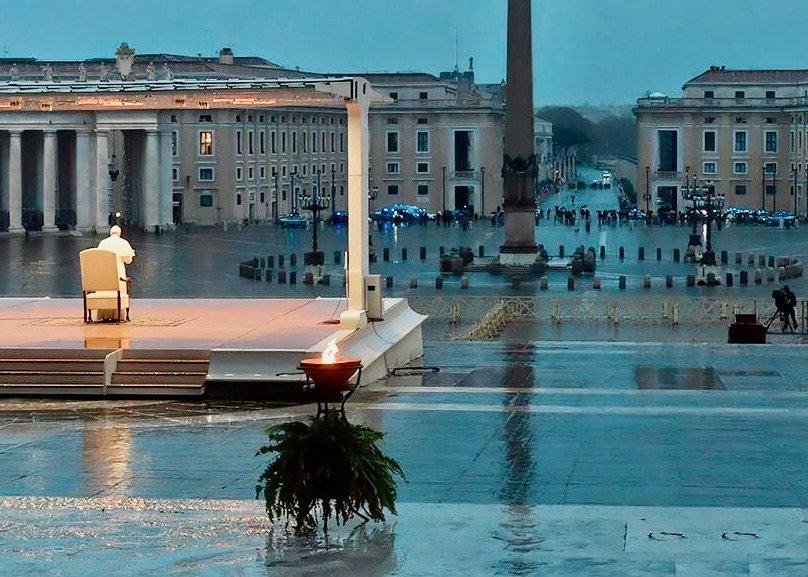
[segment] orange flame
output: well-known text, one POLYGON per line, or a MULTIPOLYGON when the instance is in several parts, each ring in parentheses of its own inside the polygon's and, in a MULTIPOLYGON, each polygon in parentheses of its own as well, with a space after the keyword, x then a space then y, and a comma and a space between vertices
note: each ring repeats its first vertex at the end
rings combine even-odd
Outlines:
POLYGON ((321 357, 323 363, 335 363, 338 350, 336 343, 336 339, 332 339, 328 344, 326 348, 323 352, 321 357))

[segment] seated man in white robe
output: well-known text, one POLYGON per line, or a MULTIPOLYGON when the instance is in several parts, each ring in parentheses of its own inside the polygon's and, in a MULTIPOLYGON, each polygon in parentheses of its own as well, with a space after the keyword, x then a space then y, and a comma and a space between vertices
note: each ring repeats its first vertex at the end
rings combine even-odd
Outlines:
MULTIPOLYGON (((128 294, 128 280, 125 265, 131 263, 135 255, 135 252, 128 241, 121 237, 121 228, 115 225, 110 228, 110 236, 100 241, 97 247, 117 254, 117 266, 120 291, 124 294, 128 294)), ((98 319, 108 319, 116 317, 117 311, 99 311, 98 319)))

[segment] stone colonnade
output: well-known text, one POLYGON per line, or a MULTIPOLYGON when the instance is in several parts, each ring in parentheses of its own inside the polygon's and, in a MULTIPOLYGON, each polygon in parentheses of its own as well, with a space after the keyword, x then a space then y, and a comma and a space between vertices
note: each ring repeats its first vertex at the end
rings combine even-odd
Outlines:
POLYGON ((132 223, 149 231, 166 228, 172 221, 172 158, 170 129, 160 130, 156 112, 147 114, 67 114, 51 115, 45 123, 34 115, 17 114, 6 118, 0 114, 0 205, 5 221, 0 220, 0 227, 13 234, 33 230, 53 232, 61 228, 102 232, 109 226, 110 216, 118 208, 113 201, 113 169, 121 171, 122 165, 112 166, 111 161, 113 155, 122 160, 125 152, 121 144, 113 143, 112 134, 130 131, 145 142, 140 157, 131 161, 139 174, 126 177, 137 184, 138 191, 127 190, 126 194, 133 195, 128 201, 137 205, 130 215, 132 223))

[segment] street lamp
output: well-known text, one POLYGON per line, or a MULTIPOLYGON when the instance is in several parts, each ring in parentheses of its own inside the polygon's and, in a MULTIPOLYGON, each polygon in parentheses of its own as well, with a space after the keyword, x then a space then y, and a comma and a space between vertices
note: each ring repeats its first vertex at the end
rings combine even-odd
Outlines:
POLYGON ((273 222, 277 223, 279 216, 278 204, 279 196, 279 172, 276 166, 272 166, 272 175, 274 179, 274 185, 272 207, 272 216, 273 222))
POLYGON ((332 163, 331 170, 331 201, 332 219, 336 209, 336 196, 335 173, 335 167, 332 163))
POLYGON ((481 168, 481 202, 480 213, 481 217, 485 218, 485 169, 484 165, 481 168))
POLYGON ((300 197, 301 209, 312 212, 312 251, 304 254, 304 264, 311 266, 320 266, 324 265, 324 253, 318 250, 318 233, 320 216, 320 212, 328 208, 330 203, 328 198, 322 198, 319 193, 321 186, 321 172, 318 168, 317 173, 317 185, 312 187, 312 195, 305 194, 300 197))
POLYGON ((645 166, 646 178, 646 191, 645 195, 646 207, 646 213, 650 212, 650 200, 651 196, 650 191, 650 166, 645 166))
POLYGON ((792 193, 794 198, 794 214, 796 219, 797 211, 797 178, 798 170, 796 165, 792 166, 793 178, 793 189, 792 193))

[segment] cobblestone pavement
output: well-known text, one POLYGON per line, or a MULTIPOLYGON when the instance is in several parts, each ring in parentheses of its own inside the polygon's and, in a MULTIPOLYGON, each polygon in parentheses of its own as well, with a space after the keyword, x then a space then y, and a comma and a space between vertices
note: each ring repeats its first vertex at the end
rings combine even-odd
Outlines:
POLYGON ((280 525, 270 526, 252 492, 262 461, 254 455, 269 424, 312 412, 311 405, 189 401, 54 401, 7 399, 0 401, 0 565, 9 575, 368 575, 768 575, 804 575, 807 562, 808 446, 803 433, 808 425, 807 360, 800 346, 667 343, 538 342, 512 336, 489 344, 427 340, 423 365, 439 373, 391 366, 397 375, 363 388, 349 403, 349 417, 386 431, 385 450, 401 461, 409 482, 400 484, 399 513, 385 524, 341 527, 328 540, 289 538, 280 525))

